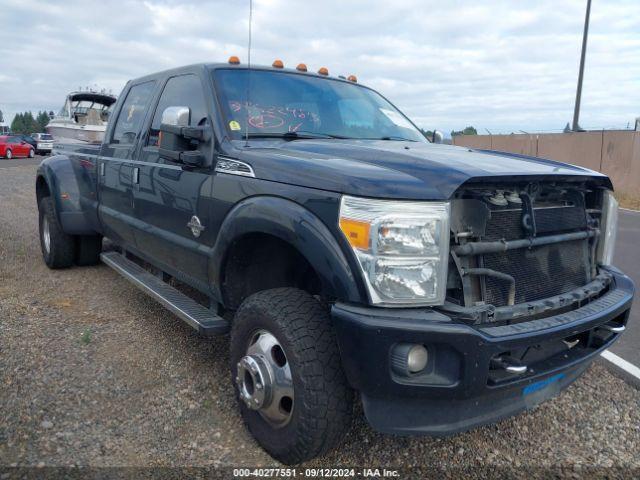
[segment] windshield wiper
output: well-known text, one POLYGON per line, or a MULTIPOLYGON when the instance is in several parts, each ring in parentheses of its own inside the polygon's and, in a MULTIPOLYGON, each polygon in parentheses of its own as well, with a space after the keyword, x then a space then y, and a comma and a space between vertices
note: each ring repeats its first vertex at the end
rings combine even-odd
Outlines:
POLYGON ((248 134, 249 138, 281 138, 287 140, 310 139, 344 139, 348 137, 322 133, 301 131, 297 131, 295 132, 271 133, 256 133, 256 132, 248 134))
POLYGON ((362 139, 369 140, 376 140, 395 141, 404 141, 417 142, 417 140, 407 138, 399 136, 383 136, 385 137, 369 138, 364 138, 362 139))

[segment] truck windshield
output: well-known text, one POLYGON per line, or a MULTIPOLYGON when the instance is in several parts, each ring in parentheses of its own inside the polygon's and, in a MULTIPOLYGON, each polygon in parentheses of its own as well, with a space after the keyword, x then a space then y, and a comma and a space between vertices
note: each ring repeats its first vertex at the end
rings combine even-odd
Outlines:
POLYGON ((300 138, 347 138, 351 139, 427 141, 417 128, 400 112, 380 95, 370 89, 351 83, 302 74, 256 70, 216 69, 213 74, 225 121, 233 137, 237 139, 243 138, 247 133, 252 137, 295 139, 300 138), (247 81, 250 81, 249 101, 247 95, 247 81))

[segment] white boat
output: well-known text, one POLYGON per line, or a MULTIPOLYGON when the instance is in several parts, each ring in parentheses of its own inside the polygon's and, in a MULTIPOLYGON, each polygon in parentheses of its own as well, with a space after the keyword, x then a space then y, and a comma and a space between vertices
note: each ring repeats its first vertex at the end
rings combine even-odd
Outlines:
POLYGON ((109 93, 88 90, 72 92, 68 95, 64 105, 58 114, 52 118, 46 127, 46 131, 57 140, 64 140, 71 139, 89 143, 102 142, 106 128, 110 111, 117 98, 109 93))

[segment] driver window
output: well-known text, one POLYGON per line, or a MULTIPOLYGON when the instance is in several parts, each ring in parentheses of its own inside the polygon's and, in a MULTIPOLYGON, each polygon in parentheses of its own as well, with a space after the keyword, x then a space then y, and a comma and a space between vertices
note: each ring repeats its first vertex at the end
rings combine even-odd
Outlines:
POLYGON ((155 111, 147 139, 147 145, 145 159, 147 161, 158 161, 158 152, 159 130, 162 118, 162 114, 166 108, 174 106, 184 106, 190 108, 190 117, 189 126, 196 126, 206 124, 208 118, 204 94, 200 79, 195 74, 188 74, 170 78, 167 82, 165 86, 155 111))

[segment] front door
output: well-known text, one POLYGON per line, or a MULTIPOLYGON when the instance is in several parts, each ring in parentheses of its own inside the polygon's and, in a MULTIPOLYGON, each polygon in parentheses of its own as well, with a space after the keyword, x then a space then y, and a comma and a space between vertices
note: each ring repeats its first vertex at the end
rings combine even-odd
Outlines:
POLYGON ((7 140, 12 151, 13 157, 23 157, 28 155, 28 144, 25 148, 26 143, 19 137, 11 137, 7 140))
POLYGON ((115 125, 102 147, 98 163, 99 213, 106 235, 124 248, 135 246, 135 237, 134 232, 137 223, 134 214, 134 185, 133 156, 153 93, 155 82, 149 81, 131 87, 120 111, 115 125))
MULTIPOLYGON (((135 217, 144 224, 136 232, 136 242, 139 250, 155 264, 205 290, 208 286, 207 263, 215 239, 209 227, 212 187, 211 167, 190 169, 181 164, 158 157, 158 136, 163 111, 170 106, 188 107, 190 111, 190 126, 204 125, 209 123, 209 115, 200 78, 192 73, 169 78, 163 90, 154 113, 143 136, 141 148, 135 168, 139 168, 139 181, 134 191, 135 217)), ((206 155, 212 155, 212 140, 192 146, 206 155)))

